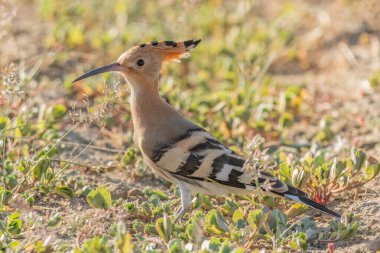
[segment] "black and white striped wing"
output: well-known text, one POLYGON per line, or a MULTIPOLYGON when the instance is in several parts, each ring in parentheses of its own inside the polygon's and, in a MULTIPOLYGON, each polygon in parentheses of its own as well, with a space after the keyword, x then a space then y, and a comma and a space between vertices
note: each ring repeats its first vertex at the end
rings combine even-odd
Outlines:
POLYGON ((201 128, 186 131, 187 132, 171 142, 165 145, 157 147, 154 151, 152 161, 159 168, 179 180, 184 181, 194 189, 202 191, 210 194, 239 193, 244 193, 257 190, 257 185, 265 192, 290 199, 310 206, 340 218, 340 215, 322 205, 315 202, 308 198, 306 193, 294 187, 288 185, 271 174, 265 171, 258 171, 255 176, 250 173, 245 173, 243 169, 245 162, 244 158, 236 154, 213 137, 201 128))
MULTIPOLYGON (((195 180, 214 182, 236 188, 253 190, 256 189, 256 182, 253 181, 252 175, 244 173, 243 169, 245 162, 244 158, 236 154, 217 140, 207 132, 200 128, 196 128, 188 131, 170 143, 156 148, 152 160, 157 166, 174 176, 195 180)), ((268 173, 260 172, 258 180, 260 184, 269 181, 272 188, 278 188, 279 191, 284 191, 284 186, 286 189, 286 184, 282 182, 268 173)))

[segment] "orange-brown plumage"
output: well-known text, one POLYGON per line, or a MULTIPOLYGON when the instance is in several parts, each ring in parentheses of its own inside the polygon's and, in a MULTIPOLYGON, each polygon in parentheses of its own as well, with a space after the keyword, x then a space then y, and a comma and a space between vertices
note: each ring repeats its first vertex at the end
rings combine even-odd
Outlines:
POLYGON ((163 62, 175 60, 189 56, 189 51, 197 46, 201 42, 200 38, 199 40, 190 40, 178 42, 170 41, 153 42, 132 47, 132 48, 124 53, 119 57, 118 62, 121 63, 135 55, 142 54, 154 54, 161 57, 162 61, 163 62))

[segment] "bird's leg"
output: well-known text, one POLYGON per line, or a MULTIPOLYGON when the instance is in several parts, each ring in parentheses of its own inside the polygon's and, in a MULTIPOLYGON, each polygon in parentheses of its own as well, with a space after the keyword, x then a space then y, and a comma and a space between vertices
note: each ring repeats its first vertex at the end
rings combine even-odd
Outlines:
POLYGON ((183 185, 179 184, 179 187, 181 195, 181 208, 175 212, 175 217, 176 215, 175 222, 178 222, 189 209, 191 204, 191 198, 192 196, 191 191, 190 191, 183 185))

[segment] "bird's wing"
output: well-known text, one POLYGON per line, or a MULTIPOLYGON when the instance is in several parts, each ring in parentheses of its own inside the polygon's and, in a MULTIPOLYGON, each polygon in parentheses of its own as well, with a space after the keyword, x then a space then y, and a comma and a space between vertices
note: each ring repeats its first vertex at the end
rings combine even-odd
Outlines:
POLYGON ((200 128, 195 128, 188 131, 171 142, 164 145, 159 146, 154 149, 152 160, 157 166, 174 176, 196 180, 207 181, 213 182, 232 187, 251 190, 257 189, 257 182, 262 189, 275 192, 282 193, 286 192, 288 188, 286 184, 266 171, 258 171, 257 175, 252 175, 252 173, 245 173, 243 170, 246 159, 238 155, 221 143, 207 132, 200 128))
MULTIPOLYGON (((340 217, 337 213, 309 199, 306 193, 285 183, 267 171, 257 171, 255 175, 244 172, 245 159, 226 147, 211 135, 201 128, 194 128, 187 131, 170 142, 159 146, 152 150, 153 156, 151 159, 153 163, 162 170, 174 177, 180 180, 191 180, 214 183, 234 188, 254 191, 258 188, 266 192, 302 203, 335 216, 340 217)), ((202 183, 197 185, 202 188, 202 183)), ((209 194, 217 194, 214 191, 209 194)))

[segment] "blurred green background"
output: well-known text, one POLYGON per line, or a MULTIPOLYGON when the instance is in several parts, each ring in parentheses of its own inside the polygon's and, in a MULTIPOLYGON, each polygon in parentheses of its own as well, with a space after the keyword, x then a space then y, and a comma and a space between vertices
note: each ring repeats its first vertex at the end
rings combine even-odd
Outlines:
MULTIPOLYGON (((296 56, 291 44, 295 33, 294 29, 305 11, 291 2, 280 4, 269 18, 257 2, 253 1, 163 1, 158 5, 153 1, 100 1, 38 1, 38 15, 49 24, 49 32, 44 40, 45 45, 53 51, 58 49, 63 64, 76 61, 73 71, 65 82, 67 88, 71 89, 70 79, 90 68, 112 62, 124 51, 134 45, 155 40, 172 40, 176 41, 201 38, 202 43, 190 59, 184 60, 183 64, 171 64, 164 70, 161 91, 173 105, 189 114, 193 119, 213 132, 219 137, 224 137, 229 145, 234 143, 228 140, 233 137, 239 139, 241 144, 247 130, 252 129, 277 139, 284 127, 292 123, 302 103, 303 97, 302 88, 297 82, 288 87, 279 87, 278 82, 271 80, 268 70, 275 59, 281 56, 286 61, 292 61, 296 56)), ((103 88, 96 86, 104 84, 90 80, 89 87, 82 87, 90 97, 103 88)))

